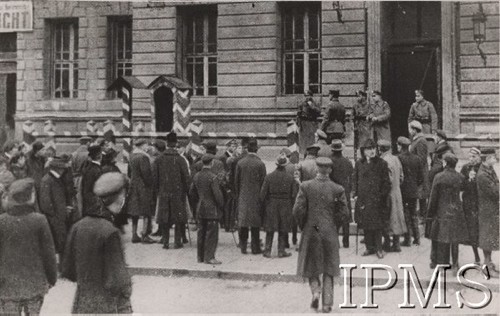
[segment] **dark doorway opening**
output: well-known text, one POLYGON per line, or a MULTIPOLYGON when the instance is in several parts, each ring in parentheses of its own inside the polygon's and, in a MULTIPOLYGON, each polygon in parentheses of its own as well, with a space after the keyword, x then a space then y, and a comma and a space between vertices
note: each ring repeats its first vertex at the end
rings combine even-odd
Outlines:
POLYGON ((10 73, 8 74, 0 74, 0 147, 7 139, 11 139, 14 137, 15 125, 16 103, 16 73, 10 73))
POLYGON ((415 100, 415 89, 424 90, 425 99, 433 103, 436 109, 439 121, 438 126, 442 127, 441 80, 441 2, 384 2, 382 8, 382 51, 382 90, 385 99, 391 107, 391 118, 390 122, 393 144, 398 136, 408 136, 407 118, 411 105, 415 100))
POLYGON ((154 95, 156 130, 158 132, 170 132, 173 127, 173 94, 170 88, 162 86, 155 90, 154 95))

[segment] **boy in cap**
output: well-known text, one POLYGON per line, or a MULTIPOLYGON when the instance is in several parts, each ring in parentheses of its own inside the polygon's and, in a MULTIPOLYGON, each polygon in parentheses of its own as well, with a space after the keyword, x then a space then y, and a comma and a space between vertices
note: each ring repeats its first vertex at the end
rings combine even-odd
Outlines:
POLYGON ((409 152, 409 146, 411 142, 408 138, 401 136, 397 140, 399 156, 398 157, 402 165, 404 177, 401 186, 401 191, 404 211, 404 215, 406 223, 407 231, 404 235, 404 242, 400 245, 407 247, 411 245, 410 236, 410 231, 413 235, 413 245, 420 245, 420 235, 418 223, 418 216, 416 206, 418 195, 418 186, 422 184, 423 180, 423 167, 419 160, 418 156, 409 152))
POLYGON ((330 175, 330 179, 334 182, 341 185, 344 189, 346 197, 347 206, 349 211, 349 220, 342 226, 343 236, 343 240, 342 240, 344 248, 349 248, 349 224, 352 220, 351 211, 351 206, 350 199, 352 183, 352 176, 354 169, 351 161, 342 155, 344 145, 340 139, 334 139, 331 144, 332 156, 332 171, 330 175))
POLYGON ((120 173, 111 172, 102 175, 95 183, 93 190, 94 194, 99 200, 99 208, 94 208, 90 214, 74 224, 69 234, 63 262, 62 276, 77 284, 76 296, 73 303, 72 314, 132 313, 130 299, 132 288, 131 278, 126 267, 119 229, 115 227, 112 222, 113 216, 120 212, 125 202, 128 182, 126 176, 120 173))
POLYGON ((57 280, 57 269, 55 249, 48 222, 44 215, 35 212, 35 195, 34 182, 31 178, 14 181, 9 188, 8 195, 4 198, 3 203, 7 208, 6 213, 0 215, 0 314, 39 314, 44 298, 50 287, 54 286, 57 280))
POLYGON ((49 172, 42 178, 39 199, 40 210, 46 217, 50 225, 57 253, 62 259, 67 233, 66 221, 72 210, 72 206, 66 202, 71 201, 67 196, 66 184, 63 177, 67 169, 67 163, 62 158, 56 157, 49 162, 49 172))
POLYGON ((493 148, 486 148, 482 150, 482 163, 476 176, 478 193, 479 211, 478 215, 479 229, 479 238, 478 243, 479 247, 483 249, 484 257, 484 263, 488 266, 491 277, 499 278, 499 271, 492 260, 492 251, 499 251, 499 180, 493 167, 498 163, 498 152, 493 148))
POLYGON ((337 227, 341 226, 347 221, 349 216, 344 188, 330 180, 329 175, 332 170, 332 162, 330 158, 320 157, 316 159, 318 174, 315 179, 301 183, 293 209, 293 215, 302 231, 298 259, 297 275, 308 279, 312 294, 311 308, 318 310, 320 295, 322 293, 322 310, 326 313, 331 312, 333 304, 333 285, 334 277, 339 275, 339 248, 337 232, 337 227), (322 274, 322 282, 319 280, 322 274))
POLYGON ((284 250, 288 241, 288 234, 293 228, 294 224, 292 212, 293 205, 297 192, 296 183, 293 176, 288 173, 285 168, 289 161, 285 157, 279 156, 276 162, 277 167, 276 170, 266 176, 260 191, 260 200, 263 204, 264 211, 263 218, 263 226, 266 233, 266 240, 264 253, 264 257, 270 258, 274 232, 278 232, 278 257, 282 258, 292 256, 284 250))
POLYGON ((198 221, 197 256, 198 262, 210 264, 222 264, 215 258, 215 254, 218 242, 218 235, 219 221, 222 216, 222 211, 224 204, 224 200, 217 177, 211 170, 214 158, 213 154, 205 154, 202 158, 203 166, 202 170, 196 174, 190 188, 189 195, 191 203, 196 210, 198 221))

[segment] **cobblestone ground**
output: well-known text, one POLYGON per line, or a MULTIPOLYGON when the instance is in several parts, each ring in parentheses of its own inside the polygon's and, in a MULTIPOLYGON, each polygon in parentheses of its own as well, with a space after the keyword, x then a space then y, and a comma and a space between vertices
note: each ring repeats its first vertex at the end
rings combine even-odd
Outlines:
MULTIPOLYGON (((281 313, 285 314, 298 313, 309 313, 314 312, 309 308, 310 294, 307 283, 294 283, 205 279, 185 277, 174 278, 143 276, 133 276, 133 286, 132 303, 134 312, 140 314, 195 313, 205 314, 210 313, 281 313)), ((343 313, 356 314, 367 313, 416 314, 428 314, 433 313, 457 315, 470 313, 479 314, 487 313, 498 314, 499 293, 494 293, 491 303, 483 309, 473 310, 466 307, 458 309, 454 290, 448 290, 446 303, 450 304, 451 308, 436 310, 431 306, 437 302, 436 290, 431 298, 427 308, 420 307, 414 292, 410 292, 411 302, 418 306, 414 309, 399 309, 397 305, 403 303, 403 289, 395 288, 385 292, 374 292, 374 302, 380 306, 376 309, 361 309, 359 305, 365 302, 365 290, 362 286, 353 288, 353 303, 358 305, 357 309, 341 309, 337 306, 342 303, 344 299, 343 288, 336 284, 334 298, 335 302, 334 309, 335 314, 343 313)), ((75 290, 75 285, 67 281, 61 280, 47 295, 42 310, 42 315, 66 314, 71 312, 71 306, 75 290)), ((482 293, 471 290, 462 290, 464 297, 471 302, 480 302, 483 298, 482 293)))

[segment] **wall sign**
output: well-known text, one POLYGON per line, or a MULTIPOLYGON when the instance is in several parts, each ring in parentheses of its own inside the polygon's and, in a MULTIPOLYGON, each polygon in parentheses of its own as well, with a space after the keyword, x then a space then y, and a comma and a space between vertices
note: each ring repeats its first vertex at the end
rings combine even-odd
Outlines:
POLYGON ((33 7, 31 1, 0 1, 0 33, 33 31, 33 7))

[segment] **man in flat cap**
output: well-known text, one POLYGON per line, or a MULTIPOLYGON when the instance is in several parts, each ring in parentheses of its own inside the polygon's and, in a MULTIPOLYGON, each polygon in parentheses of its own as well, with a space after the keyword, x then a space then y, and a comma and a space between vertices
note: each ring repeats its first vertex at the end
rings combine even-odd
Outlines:
POLYGON ((151 202, 153 199, 153 177, 149 157, 146 151, 149 143, 144 139, 139 139, 134 142, 134 149, 129 158, 128 171, 128 175, 130 178, 130 185, 127 202, 127 213, 132 219, 132 242, 136 243, 140 242, 145 243, 153 243, 154 241, 148 236, 147 232, 148 222, 154 214, 153 206, 151 202), (139 219, 142 217, 143 221, 141 236, 139 237, 137 232, 139 219))
POLYGON ((399 153, 398 157, 401 163, 403 170, 403 180, 401 184, 401 192, 403 204, 405 221, 406 223, 407 231, 404 235, 404 242, 400 245, 408 247, 412 244, 410 238, 413 234, 413 245, 420 245, 420 235, 418 217, 416 206, 418 195, 418 186, 422 184, 423 180, 423 167, 418 157, 409 151, 409 147, 411 142, 408 138, 401 136, 397 140, 398 151, 399 153))
POLYGON ((83 169, 86 164, 89 160, 89 153, 88 149, 91 143, 92 139, 89 137, 81 137, 80 140, 80 146, 72 153, 71 162, 71 167, 73 171, 74 179, 74 184, 76 192, 76 209, 79 214, 82 214, 83 207, 82 192, 82 183, 83 169))
POLYGON ((387 252, 401 252, 400 245, 400 236, 406 233, 407 229, 404 214, 402 196, 400 186, 404 179, 403 169, 400 160, 392 154, 391 142, 383 139, 378 141, 379 151, 382 159, 386 161, 389 169, 389 178, 391 182, 391 190, 390 190, 387 204, 390 209, 390 215, 388 225, 383 233, 384 239, 383 249, 387 252), (390 239, 392 235, 392 247, 390 239))
POLYGON ((427 199, 429 194, 429 185, 430 187, 429 179, 428 156, 428 148, 427 141, 422 131, 422 124, 418 121, 411 121, 409 124, 409 132, 411 143, 409 148, 410 152, 418 156, 421 162, 422 166, 424 170, 424 177, 422 185, 420 185, 418 189, 419 199, 419 210, 420 216, 424 217, 427 203, 427 199))
POLYGON ((258 198, 266 173, 266 169, 265 165, 257 155, 258 147, 257 139, 251 138, 248 142, 248 154, 237 163, 235 174, 235 187, 238 198, 238 223, 240 228, 239 233, 240 249, 243 254, 247 254, 247 244, 250 229, 251 234, 251 248, 252 254, 262 254, 259 235, 262 224, 261 202, 258 198))
POLYGON ((128 181, 125 175, 115 172, 111 172, 102 175, 95 183, 93 190, 99 201, 99 207, 92 209, 88 215, 73 225, 68 237, 63 263, 62 277, 77 283, 76 296, 73 303, 72 313, 79 314, 132 313, 130 299, 132 288, 131 278, 127 269, 119 229, 115 227, 112 222, 113 215, 119 214, 124 204, 127 192, 128 181))
POLYGON ((451 247, 452 265, 452 269, 456 273, 459 267, 458 260, 458 244, 466 244, 469 240, 468 230, 460 196, 464 179, 462 175, 455 170, 456 165, 458 161, 457 157, 451 153, 447 153, 443 155, 444 167, 444 171, 436 175, 433 182, 428 207, 427 216, 431 221, 429 237, 436 242, 435 259, 435 264, 449 264, 450 259, 449 256, 451 247))
POLYGON ((323 131, 319 129, 316 132, 316 139, 317 137, 316 145, 318 145, 319 146, 318 157, 322 157, 331 158, 332 154, 330 145, 327 142, 327 138, 328 138, 327 134, 323 131))
POLYGON ((67 202, 71 200, 67 196, 66 184, 63 179, 64 175, 68 168, 67 162, 57 156, 49 162, 49 172, 42 178, 39 199, 41 212, 45 215, 50 225, 57 253, 62 259, 67 233, 67 219, 70 215, 72 210, 72 205, 67 202))
POLYGON ((0 215, 0 314, 8 314, 12 315, 21 314, 39 314, 44 300, 44 296, 57 280, 57 266, 55 249, 49 225, 45 216, 35 211, 35 195, 34 182, 30 177, 12 182, 3 203, 7 208, 6 213, 0 215))
POLYGON ((82 170, 81 190, 82 194, 82 216, 86 216, 87 212, 92 208, 98 207, 98 200, 95 196, 93 192, 93 187, 96 180, 101 176, 102 172, 101 163, 102 155, 102 151, 101 146, 94 144, 89 147, 88 151, 88 161, 83 165, 82 170))
POLYGON ((190 183, 190 177, 188 169, 188 165, 184 158, 180 156, 176 149, 177 141, 177 137, 176 133, 172 132, 167 135, 167 150, 155 160, 153 168, 156 174, 153 174, 154 184, 158 191, 157 205, 157 222, 163 229, 162 240, 164 249, 169 249, 169 244, 170 228, 175 224, 174 243, 174 249, 183 248, 182 237, 184 233, 188 218, 186 201, 190 183))
POLYGON ((304 100, 300 102, 298 106, 297 119, 297 123, 299 130, 299 148, 301 156, 305 153, 306 148, 311 145, 315 142, 314 138, 314 134, 318 127, 318 118, 321 114, 321 110, 320 107, 314 100, 312 91, 309 90, 304 93, 304 100))
POLYGON ((391 184, 389 176, 389 169, 386 161, 377 156, 376 148, 376 144, 372 139, 368 139, 361 147, 361 158, 356 162, 354 170, 352 194, 355 201, 355 219, 359 226, 364 229, 366 250, 362 255, 365 256, 376 254, 380 260, 385 256, 382 250, 382 231, 386 225, 386 221, 390 218, 390 212, 387 207, 387 199, 391 188, 391 184))
POLYGON ((349 248, 349 224, 352 220, 351 211, 351 205, 350 200, 352 185, 353 166, 350 160, 343 156, 342 152, 344 148, 344 143, 340 139, 332 140, 331 148, 332 152, 332 171, 330 175, 330 179, 334 182, 341 185, 344 189, 346 196, 347 205, 349 212, 349 220, 342 226, 343 236, 343 240, 342 240, 344 248, 349 248))
POLYGON ((260 191, 260 200, 263 204, 264 213, 263 216, 263 225, 266 235, 265 249, 263 253, 264 257, 271 258, 271 252, 274 233, 278 231, 278 257, 282 258, 292 256, 284 250, 288 241, 288 233, 292 230, 294 223, 292 213, 293 204, 297 193, 297 186, 293 176, 286 172, 286 166, 288 163, 287 157, 279 156, 276 162, 277 168, 265 177, 263 184, 260 191))
POLYGON ((476 264, 480 264, 481 261, 478 250, 479 232, 478 214, 479 210, 478 203, 479 205, 476 176, 481 165, 481 151, 477 148, 474 147, 470 149, 468 154, 469 162, 462 167, 460 172, 464 177, 463 192, 462 197, 463 207, 469 232, 469 236, 470 238, 469 243, 472 247, 476 264))
POLYGON ((203 167, 195 176, 191 185, 189 193, 191 204, 196 211, 198 222, 197 257, 199 263, 216 264, 222 264, 215 257, 218 242, 219 228, 219 222, 222 217, 222 211, 224 204, 224 200, 217 177, 211 170, 215 156, 212 154, 206 154, 202 157, 203 167))
POLYGON ((478 195, 478 201, 479 211, 478 215, 479 231, 479 237, 478 246, 483 249, 484 257, 484 263, 488 266, 491 276, 498 278, 499 274, 498 268, 493 262, 491 256, 493 251, 499 251, 499 181, 493 166, 498 163, 498 154, 495 148, 484 148, 482 151, 482 163, 476 176, 478 195))
POLYGON ((329 175, 332 170, 332 162, 330 158, 320 157, 316 159, 318 174, 315 179, 303 182, 300 187, 293 209, 293 215, 302 231, 298 259, 297 275, 308 279, 312 294, 311 308, 317 310, 319 306, 320 294, 322 294, 322 310, 327 313, 331 312, 333 304, 333 278, 339 275, 339 244, 337 232, 337 227, 341 226, 347 221, 349 216, 344 188, 330 180, 329 175), (322 274, 322 280, 319 279, 322 274))
POLYGON ((345 129, 344 125, 345 123, 345 106, 339 102, 339 97, 340 93, 339 90, 330 90, 329 93, 330 101, 327 106, 325 110, 325 115, 320 129, 324 131, 327 135, 327 144, 330 144, 332 139, 341 139, 344 137, 345 129))

